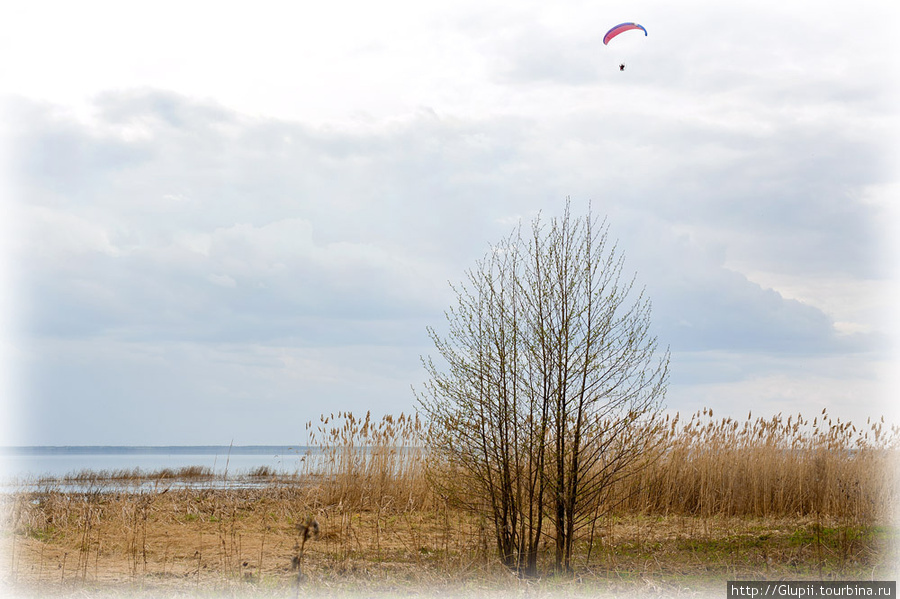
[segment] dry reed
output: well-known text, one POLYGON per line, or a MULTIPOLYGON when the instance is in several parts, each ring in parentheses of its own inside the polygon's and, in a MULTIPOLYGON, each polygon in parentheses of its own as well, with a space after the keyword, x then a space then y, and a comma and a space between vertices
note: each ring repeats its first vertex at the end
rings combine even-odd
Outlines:
MULTIPOLYGON (((134 488, 129 476, 112 475, 117 485, 94 486, 100 475, 81 473, 67 480, 65 490, 49 483, 5 496, 1 524, 12 541, 8 580, 84 584, 126 580, 143 586, 148 580, 201 585, 214 581, 296 580, 301 555, 307 584, 317 584, 345 576, 368 579, 381 572, 406 580, 442 580, 499 575, 487 527, 473 515, 456 510, 437 495, 428 478, 441 469, 422 444, 424 425, 416 416, 373 418, 341 413, 307 425, 311 449, 297 475, 285 476, 264 468, 248 473, 257 483, 251 488, 216 488, 198 470, 192 487, 167 486, 166 479, 152 490, 134 488), (310 526, 314 519, 320 528, 319 538, 298 544, 298 531, 310 526), (72 492, 68 485, 83 481, 85 492, 72 492)), ((822 414, 810 421, 799 416, 716 420, 711 411, 703 410, 683 423, 677 415, 651 431, 661 449, 643 456, 643 468, 616 484, 606 498, 615 511, 596 528, 602 543, 590 554, 595 540, 580 548, 579 564, 593 572, 601 562, 608 568, 646 567, 652 550, 664 563, 666 550, 681 560, 689 547, 691 564, 698 560, 695 522, 720 522, 731 544, 738 521, 767 520, 766 528, 783 530, 780 549, 760 549, 753 541, 742 566, 767 573, 772 554, 782 557, 787 574, 800 572, 808 561, 821 569, 830 559, 841 565, 882 563, 880 545, 859 541, 866 532, 890 525, 898 496, 896 460, 899 434, 878 420, 861 429, 822 414), (841 535, 859 535, 828 547, 822 522, 841 523, 841 535), (642 524, 634 533, 622 529, 621 523, 649 521, 669 523, 670 533, 658 533, 642 524), (761 567, 753 564, 760 551, 766 551, 761 567)))
POLYGON ((303 473, 320 478, 317 499, 318 506, 340 505, 349 509, 400 510, 422 509, 431 505, 433 497, 425 475, 428 455, 423 443, 423 426, 417 415, 384 416, 380 421, 375 421, 369 413, 359 420, 351 412, 322 416, 316 428, 310 421, 306 426, 311 450, 305 455, 303 473))
POLYGON ((771 517, 814 516, 851 519, 860 523, 889 522, 898 497, 897 454, 899 437, 897 426, 886 431, 883 418, 859 429, 851 423, 831 419, 825 410, 810 421, 800 415, 784 417, 779 414, 768 419, 748 417, 743 423, 731 418, 714 419, 712 410, 705 409, 693 415, 687 423, 680 424, 678 414, 654 432, 663 437, 659 451, 646 457, 645 467, 617 489, 622 511, 656 514, 771 517))

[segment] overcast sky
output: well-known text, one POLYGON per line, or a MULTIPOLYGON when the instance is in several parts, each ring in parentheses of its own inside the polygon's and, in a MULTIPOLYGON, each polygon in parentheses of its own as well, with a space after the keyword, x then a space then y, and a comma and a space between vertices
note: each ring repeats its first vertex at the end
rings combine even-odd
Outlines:
POLYGON ((494 0, 279 3, 34 1, 16 3, 0 21, 0 73, 4 94, 3 343, 6 444, 290 444, 304 441, 304 422, 337 410, 394 414, 416 409, 412 390, 425 376, 419 357, 432 352, 425 327, 442 328, 455 281, 518 223, 559 214, 570 196, 574 212, 609 216, 610 231, 653 303, 653 331, 672 352, 668 408, 687 414, 708 405, 719 415, 831 412, 843 418, 893 417, 892 338, 896 336, 898 154, 896 3, 888 0, 719 2, 711 0, 546 1, 494 0), (630 31, 604 47, 605 30, 622 21, 639 21, 650 34, 630 31))

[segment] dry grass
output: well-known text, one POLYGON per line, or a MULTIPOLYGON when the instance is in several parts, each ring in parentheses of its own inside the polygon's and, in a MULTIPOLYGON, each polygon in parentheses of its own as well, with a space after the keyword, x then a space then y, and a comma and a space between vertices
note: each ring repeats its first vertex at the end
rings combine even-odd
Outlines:
POLYGON ((340 413, 336 415, 322 416, 317 427, 307 422, 308 445, 318 449, 305 455, 302 473, 307 478, 321 478, 316 499, 319 505, 339 505, 354 509, 395 510, 407 511, 433 508, 434 497, 426 475, 428 455, 422 445, 423 425, 417 416, 386 416, 379 421, 373 421, 370 413, 358 420, 352 413, 340 413))
MULTIPOLYGON (((488 525, 474 515, 454 508, 435 493, 427 478, 437 470, 420 444, 423 423, 405 416, 377 421, 340 414, 306 426, 318 451, 309 454, 298 477, 280 477, 268 469, 252 473, 261 485, 243 489, 219 489, 197 477, 192 488, 179 487, 175 478, 158 477, 154 490, 138 490, 127 477, 101 491, 68 492, 51 486, 4 496, 1 577, 27 593, 127 587, 134 590, 279 594, 300 582, 309 592, 421 592, 422 588, 456 590, 522 589, 498 563, 488 525), (308 531, 313 518, 320 533, 305 544, 303 530, 308 531)), ((576 584, 571 577, 529 582, 541 588, 592 593, 627 588, 694 589, 731 578, 890 578, 896 575, 892 514, 898 497, 895 464, 897 431, 886 432, 878 422, 861 431, 846 423, 777 417, 736 423, 704 411, 683 424, 672 420, 654 432, 665 437, 667 450, 647 458, 646 468, 614 489, 615 512, 598 523, 593 536, 576 547, 576 584)), ((547 539, 547 561, 552 560, 553 539, 547 539)), ((78 480, 95 482, 98 478, 80 472, 78 480)))
POLYGON ((665 437, 658 455, 647 456, 647 468, 619 489, 624 511, 657 514, 679 514, 705 516, 799 517, 813 516, 851 520, 859 525, 890 521, 898 496, 897 459, 900 437, 898 429, 885 430, 883 419, 859 429, 849 422, 833 421, 824 410, 810 422, 799 415, 784 417, 780 414, 768 419, 760 418, 739 422, 730 418, 714 419, 712 411, 705 409, 680 426, 678 417, 672 418, 656 433, 665 437))

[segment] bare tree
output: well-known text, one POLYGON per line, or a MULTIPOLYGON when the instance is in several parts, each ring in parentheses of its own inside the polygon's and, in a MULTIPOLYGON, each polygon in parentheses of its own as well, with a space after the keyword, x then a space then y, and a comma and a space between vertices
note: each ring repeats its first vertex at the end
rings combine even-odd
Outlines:
POLYGON ((536 574, 540 540, 545 536, 555 539, 555 568, 571 570, 573 541, 611 507, 609 489, 637 468, 664 398, 668 373, 668 351, 658 352, 656 338, 650 334, 650 301, 633 287, 634 279, 622 280, 623 259, 608 239, 608 226, 591 215, 572 219, 567 203, 565 215, 546 226, 537 218, 526 238, 520 228, 495 247, 467 275, 467 282, 455 288, 458 303, 447 312, 448 332, 444 337, 428 329, 441 360, 423 359, 430 378, 418 400, 431 425, 431 444, 442 453, 453 475, 443 479, 445 489, 456 500, 486 515, 492 522, 501 562, 521 575, 536 574))

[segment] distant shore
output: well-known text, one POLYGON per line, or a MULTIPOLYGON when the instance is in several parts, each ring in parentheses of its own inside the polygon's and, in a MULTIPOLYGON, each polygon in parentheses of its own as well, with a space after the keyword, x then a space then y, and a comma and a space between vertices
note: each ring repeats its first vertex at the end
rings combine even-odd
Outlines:
POLYGON ((0 455, 56 455, 60 454, 77 455, 221 455, 229 454, 242 455, 275 455, 294 452, 303 452, 314 449, 308 446, 290 445, 152 445, 143 446, 121 445, 68 445, 58 446, 41 445, 37 446, 0 446, 0 455))
POLYGON ((188 446, 178 445, 159 446, 0 446, 0 483, 46 480, 63 480, 78 477, 85 478, 84 473, 120 473, 140 471, 148 477, 154 472, 166 473, 184 469, 197 468, 209 470, 213 474, 237 473, 265 469, 282 474, 292 474, 300 468, 305 457, 321 451, 314 447, 295 445, 246 445, 240 446, 218 445, 188 446))

